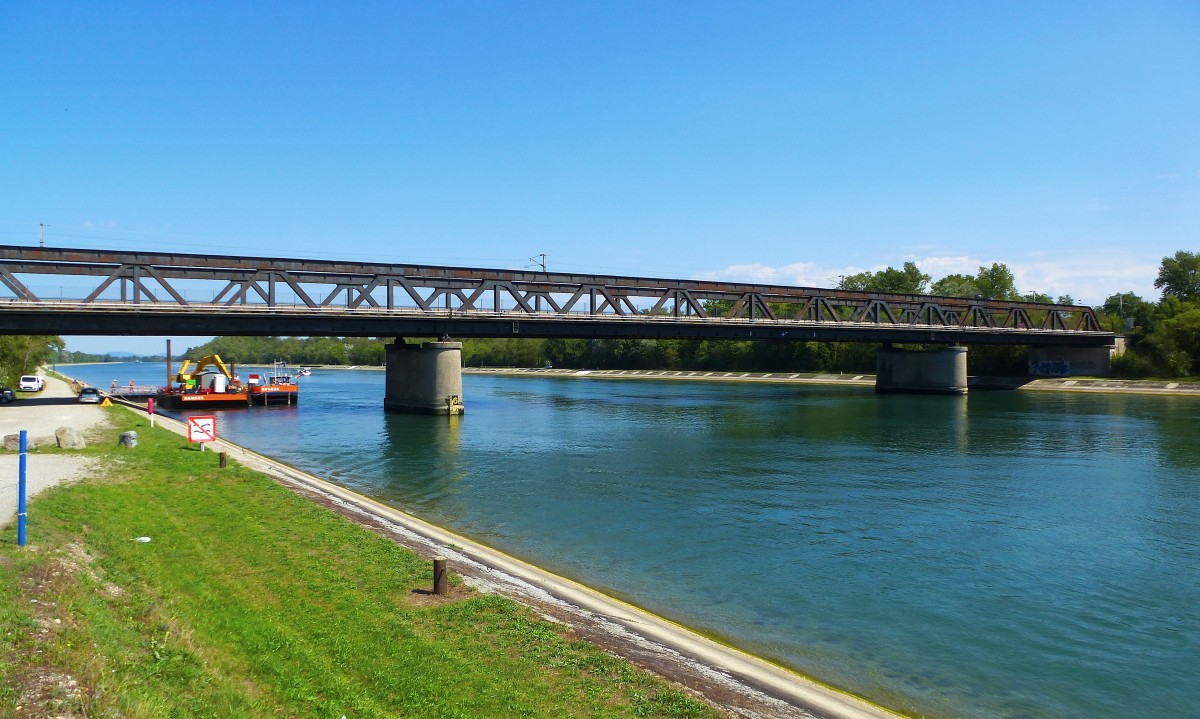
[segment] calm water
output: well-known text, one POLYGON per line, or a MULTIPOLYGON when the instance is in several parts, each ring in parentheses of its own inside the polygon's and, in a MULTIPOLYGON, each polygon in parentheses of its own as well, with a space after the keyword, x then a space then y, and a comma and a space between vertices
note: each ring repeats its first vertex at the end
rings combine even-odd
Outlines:
MULTIPOLYGON (((468 414, 460 419, 384 415, 382 372, 318 372, 303 381, 301 407, 221 412, 221 435, 628 600, 905 712, 968 717, 1194 717, 1200 688, 1200 398, 977 392, 968 398, 883 396, 856 389, 638 381, 464 377, 468 414)), ((67 368, 104 388, 114 379, 162 383, 158 365, 67 368)))

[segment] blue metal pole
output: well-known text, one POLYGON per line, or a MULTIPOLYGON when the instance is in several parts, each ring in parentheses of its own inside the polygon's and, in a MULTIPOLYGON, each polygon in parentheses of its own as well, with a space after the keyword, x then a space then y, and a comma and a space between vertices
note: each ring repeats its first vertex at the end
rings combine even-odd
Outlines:
POLYGON ((18 546, 26 546, 26 480, 27 458, 27 430, 21 430, 19 436, 19 475, 18 498, 18 546))

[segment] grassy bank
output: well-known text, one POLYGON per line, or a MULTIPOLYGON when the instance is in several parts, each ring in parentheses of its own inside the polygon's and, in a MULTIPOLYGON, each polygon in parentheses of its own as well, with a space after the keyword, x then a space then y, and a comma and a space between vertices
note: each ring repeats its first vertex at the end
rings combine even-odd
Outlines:
POLYGON ((429 561, 285 490, 263 476, 234 465, 219 471, 213 454, 198 452, 177 435, 149 428, 143 418, 114 407, 106 434, 86 450, 100 467, 86 483, 50 490, 30 508, 29 548, 16 548, 14 527, 0 531, 0 717, 40 715, 154 717, 181 716, 413 717, 716 716, 716 711, 626 663, 608 655, 508 599, 477 594, 458 583, 445 601, 421 592, 430 585, 429 561), (137 449, 116 451, 116 434, 134 428, 140 439, 137 449))

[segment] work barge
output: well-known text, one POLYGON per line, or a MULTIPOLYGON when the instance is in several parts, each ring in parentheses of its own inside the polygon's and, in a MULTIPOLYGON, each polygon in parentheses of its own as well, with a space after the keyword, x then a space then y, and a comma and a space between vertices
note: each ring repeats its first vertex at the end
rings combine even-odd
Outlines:
POLYGON ((171 384, 156 393, 155 400, 162 409, 198 409, 241 408, 253 406, 291 406, 299 403, 299 386, 296 377, 286 371, 286 363, 275 362, 270 373, 249 372, 244 382, 231 365, 227 364, 216 354, 206 356, 197 361, 184 360, 177 374, 172 375, 170 353, 168 348, 168 375, 171 384))

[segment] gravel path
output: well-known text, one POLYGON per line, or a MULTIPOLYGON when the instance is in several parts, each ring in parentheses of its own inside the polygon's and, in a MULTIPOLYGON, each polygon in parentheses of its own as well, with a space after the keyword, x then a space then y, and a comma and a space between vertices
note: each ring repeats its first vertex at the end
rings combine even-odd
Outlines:
MULTIPOLYGON (((0 407, 0 437, 26 430, 31 443, 46 437, 52 445, 55 432, 59 427, 69 426, 88 436, 93 429, 105 421, 104 414, 97 405, 79 403, 67 384, 54 378, 47 377, 45 390, 0 407)), ((32 497, 43 490, 60 483, 82 479, 88 468, 88 460, 70 453, 56 454, 42 454, 34 451, 27 454, 27 497, 32 497)), ((19 474, 19 452, 0 450, 0 526, 5 526, 15 521, 17 509, 17 490, 19 474)))

